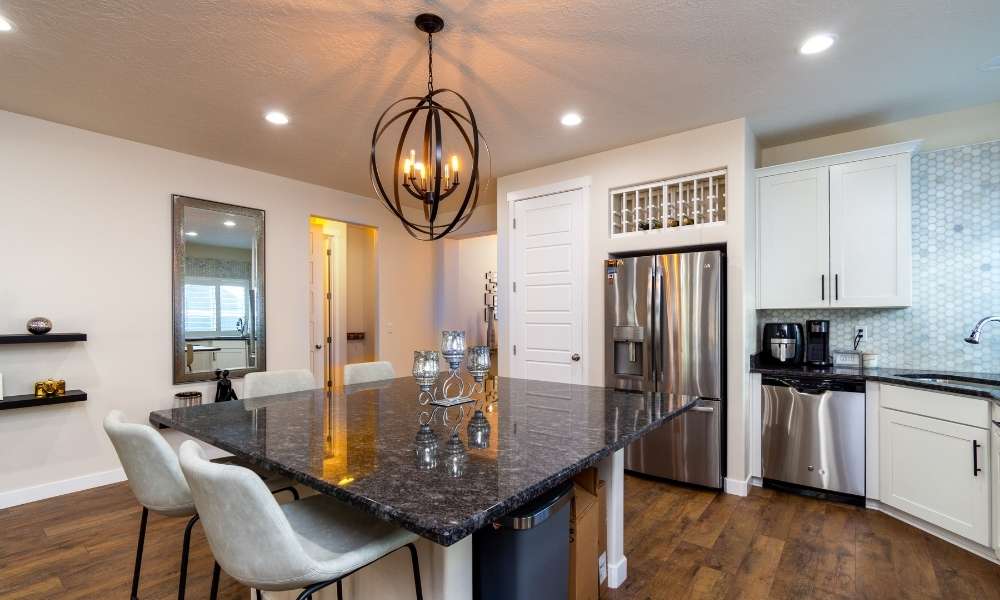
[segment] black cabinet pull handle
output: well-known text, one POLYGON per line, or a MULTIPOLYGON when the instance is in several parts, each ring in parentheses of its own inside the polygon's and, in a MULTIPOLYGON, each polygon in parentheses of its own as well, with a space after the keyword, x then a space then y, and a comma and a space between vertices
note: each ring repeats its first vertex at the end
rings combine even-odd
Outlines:
POLYGON ((825 300, 825 274, 821 274, 821 300, 825 300))
POLYGON ((835 300, 839 302, 839 274, 835 274, 835 300))
POLYGON ((978 473, 982 471, 982 469, 978 467, 978 451, 979 445, 977 440, 973 440, 973 475, 978 477, 978 473))

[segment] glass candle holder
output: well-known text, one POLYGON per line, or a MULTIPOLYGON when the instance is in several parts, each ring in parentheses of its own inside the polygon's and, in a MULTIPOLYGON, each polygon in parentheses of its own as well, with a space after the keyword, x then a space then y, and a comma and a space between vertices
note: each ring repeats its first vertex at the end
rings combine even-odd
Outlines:
POLYGON ((457 433, 453 433, 445 445, 443 461, 447 472, 451 477, 459 477, 464 473, 468 459, 467 453, 464 445, 460 439, 457 433))
POLYGON ((428 424, 422 424, 417 433, 415 439, 415 447, 416 459, 418 468, 427 470, 436 467, 438 458, 439 441, 437 436, 433 431, 428 424))
POLYGON ((441 353, 452 370, 460 369, 462 358, 464 357, 466 349, 465 331, 451 330, 442 330, 441 353))
POLYGON ((413 369, 412 373, 419 386, 422 391, 430 391, 438 376, 439 372, 439 355, 437 351, 429 350, 424 351, 414 351, 414 356, 413 369))
POLYGON ((486 346, 473 346, 469 351, 467 356, 466 367, 468 371, 477 383, 482 383, 491 366, 490 348, 486 346))
POLYGON ((483 449, 489 447, 491 426, 484 414, 481 410, 476 410, 469 422, 467 426, 467 437, 470 447, 483 449))

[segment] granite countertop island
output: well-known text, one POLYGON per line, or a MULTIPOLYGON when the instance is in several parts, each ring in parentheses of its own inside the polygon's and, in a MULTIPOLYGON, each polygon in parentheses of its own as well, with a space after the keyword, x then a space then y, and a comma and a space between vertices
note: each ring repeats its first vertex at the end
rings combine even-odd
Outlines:
MULTIPOLYGON (((416 381, 408 377, 326 392, 320 390, 151 412, 149 422, 176 429, 260 466, 281 473, 324 494, 338 498, 446 547, 552 488, 687 410, 697 401, 694 397, 620 392, 603 388, 503 378, 497 380, 497 393, 483 411, 489 424, 487 447, 470 447, 467 429, 471 404, 457 430, 466 452, 464 460, 449 461, 445 453, 451 430, 443 425, 439 409, 432 425, 440 444, 436 466, 417 461, 416 440, 421 414, 430 407, 419 405, 416 381)), ((459 411, 452 407, 449 416, 454 419, 459 411)))
POLYGON ((751 357, 751 372, 774 377, 787 377, 842 380, 862 382, 867 381, 874 381, 909 387, 919 388, 942 392, 974 396, 990 399, 1000 400, 1000 373, 980 373, 917 369, 836 367, 817 368, 803 365, 793 366, 772 365, 761 363, 757 354, 751 357), (948 382, 932 382, 919 379, 948 379, 948 382))

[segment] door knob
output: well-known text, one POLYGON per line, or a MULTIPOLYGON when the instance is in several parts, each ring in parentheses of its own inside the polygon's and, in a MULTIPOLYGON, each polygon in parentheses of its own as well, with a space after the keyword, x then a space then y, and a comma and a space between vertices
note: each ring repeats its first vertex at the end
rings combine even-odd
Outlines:
POLYGON ((576 362, 580 360, 580 355, 576 353, 575 353, 571 356, 571 360, 576 362))

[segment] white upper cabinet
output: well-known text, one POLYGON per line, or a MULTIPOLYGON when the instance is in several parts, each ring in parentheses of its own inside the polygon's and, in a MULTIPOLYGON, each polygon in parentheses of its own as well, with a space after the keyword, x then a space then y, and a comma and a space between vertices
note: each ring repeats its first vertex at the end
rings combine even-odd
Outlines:
POLYGON ((899 144, 756 170, 758 309, 838 307, 902 307, 911 304, 911 235, 910 156, 920 142, 899 144))
POLYGON ((911 302, 911 237, 910 154, 901 154, 830 166, 829 176, 830 188, 830 269, 834 280, 833 307, 865 307, 908 306, 911 302))
POLYGON ((761 306, 769 308, 803 308, 828 306, 829 226, 829 173, 826 167, 765 177, 758 180, 759 250, 762 259, 759 264, 759 274, 762 285, 758 290, 761 306))

